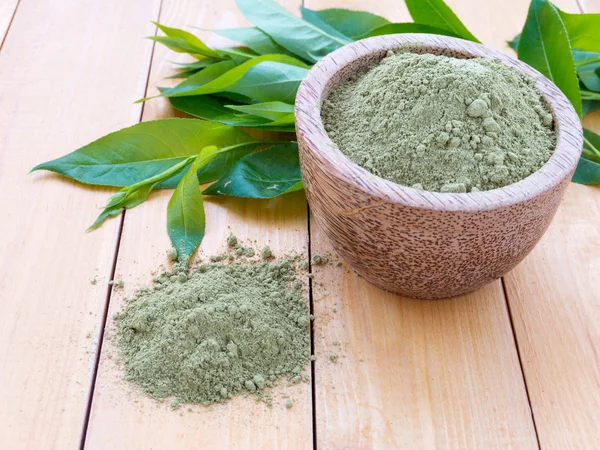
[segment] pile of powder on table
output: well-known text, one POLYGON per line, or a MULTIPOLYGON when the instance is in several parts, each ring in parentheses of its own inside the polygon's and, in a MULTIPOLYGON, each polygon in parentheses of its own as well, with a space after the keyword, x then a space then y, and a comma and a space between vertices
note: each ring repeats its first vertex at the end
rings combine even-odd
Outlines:
POLYGON ((236 394, 255 393, 259 395, 275 381, 283 377, 293 380, 299 380, 303 368, 310 358, 309 323, 308 309, 302 294, 302 283, 294 278, 296 258, 281 261, 220 264, 202 264, 189 276, 162 276, 157 279, 153 290, 141 293, 127 304, 123 312, 117 316, 117 335, 127 379, 139 385, 143 391, 155 398, 175 397, 175 403, 198 403, 209 404, 223 401, 236 394))
POLYGON ((369 172, 400 184, 430 191, 447 192, 469 192, 499 188, 519 181, 542 167, 553 153, 556 141, 552 116, 545 107, 540 94, 534 86, 534 80, 515 69, 487 58, 461 59, 442 56, 404 52, 388 52, 388 56, 365 72, 346 81, 336 88, 322 106, 322 120, 330 137, 344 154, 369 172))

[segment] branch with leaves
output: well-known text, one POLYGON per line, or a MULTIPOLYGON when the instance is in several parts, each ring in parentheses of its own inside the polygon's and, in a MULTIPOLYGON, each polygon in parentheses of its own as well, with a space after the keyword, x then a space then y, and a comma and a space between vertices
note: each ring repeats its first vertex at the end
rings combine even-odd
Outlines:
MULTIPOLYGON (((63 157, 39 165, 32 170, 50 170, 87 184, 119 187, 91 228, 97 227, 106 219, 145 201, 155 188, 176 188, 168 205, 167 230, 180 259, 191 255, 203 239, 205 228, 204 195, 223 195, 252 198, 271 198, 302 189, 297 146, 291 134, 287 141, 258 141, 236 127, 294 133, 294 101, 299 84, 311 66, 324 56, 345 44, 368 37, 400 33, 424 33, 444 35, 479 42, 442 0, 405 0, 414 22, 394 23, 372 13, 342 9, 311 10, 301 7, 301 19, 271 0, 237 0, 238 9, 256 26, 213 31, 240 44, 232 47, 211 48, 191 32, 155 23, 164 35, 149 38, 176 52, 190 55, 194 62, 178 63, 174 78, 183 80, 172 88, 161 88, 158 97, 168 98, 172 106, 194 118, 188 119, 164 119, 141 123, 105 136, 63 157), (213 184, 201 191, 205 183, 213 184)), ((508 43, 521 59, 552 80, 565 94, 581 116, 600 108, 600 14, 567 14, 546 0, 532 0, 522 33, 508 43)), ((600 183, 600 136, 585 129, 583 154, 572 181, 585 184, 600 183)))

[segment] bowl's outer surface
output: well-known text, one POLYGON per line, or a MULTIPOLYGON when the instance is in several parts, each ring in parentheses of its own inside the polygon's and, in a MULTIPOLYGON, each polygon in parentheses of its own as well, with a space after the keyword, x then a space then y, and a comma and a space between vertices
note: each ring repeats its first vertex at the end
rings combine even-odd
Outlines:
POLYGON ((530 252, 546 230, 554 215, 579 159, 582 145, 582 132, 580 120, 569 101, 552 82, 524 63, 483 45, 448 37, 420 34, 404 34, 373 37, 344 46, 324 58, 312 68, 300 86, 296 100, 296 122, 302 172, 309 204, 316 220, 329 238, 337 252, 363 277, 381 288, 415 298, 446 298, 470 292, 500 277, 514 267, 530 252), (443 194, 412 189, 372 175, 345 157, 327 135, 320 118, 321 105, 333 88, 357 70, 382 59, 387 51, 407 44, 419 46, 414 51, 460 57, 489 57, 514 67, 534 77, 538 88, 553 113, 557 135, 557 148, 551 159, 538 171, 520 182, 495 190, 466 194, 443 194))

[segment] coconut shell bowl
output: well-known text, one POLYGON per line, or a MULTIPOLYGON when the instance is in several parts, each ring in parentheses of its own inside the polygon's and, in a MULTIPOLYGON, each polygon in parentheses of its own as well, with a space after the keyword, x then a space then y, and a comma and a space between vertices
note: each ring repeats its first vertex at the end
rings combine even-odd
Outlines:
POLYGON ((337 252, 357 273, 376 286, 408 297, 430 299, 454 297, 474 290, 502 276, 518 264, 536 245, 552 220, 576 167, 582 149, 582 130, 579 118, 570 102, 553 83, 528 65, 499 51, 465 40, 427 34, 403 34, 373 37, 344 46, 320 60, 309 72, 299 87, 295 109, 302 175, 310 207, 316 221, 326 234, 337 252), (347 158, 328 137, 321 120, 321 105, 335 87, 352 74, 382 59, 388 51, 407 46, 411 51, 444 55, 460 58, 488 57, 513 67, 535 78, 537 86, 553 115, 558 140, 553 156, 541 169, 519 182, 497 189, 472 193, 441 193, 418 190, 383 179, 368 172, 347 158))

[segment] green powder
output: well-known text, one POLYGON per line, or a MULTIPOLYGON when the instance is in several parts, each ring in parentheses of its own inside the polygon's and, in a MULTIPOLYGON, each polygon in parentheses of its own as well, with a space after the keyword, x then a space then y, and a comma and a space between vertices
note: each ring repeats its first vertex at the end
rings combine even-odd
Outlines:
POLYGON ((302 295, 302 283, 295 278, 294 257, 284 261, 201 265, 188 277, 181 271, 175 275, 171 272, 156 277, 154 289, 140 294, 126 305, 124 311, 117 316, 117 334, 127 379, 139 385, 144 392, 158 399, 174 397, 176 403, 200 403, 209 404, 223 401, 236 394, 253 393, 263 397, 263 390, 282 377, 299 381, 302 370, 310 358, 308 325, 310 321, 306 304, 302 295))
POLYGON ((234 235, 232 234, 231 233, 227 239, 227 242, 228 246, 233 247, 234 247, 237 245, 238 241, 237 237, 234 235))
POLYGON ((329 135, 343 153, 356 163, 372 173, 400 184, 430 191, 447 192, 470 192, 498 188, 518 181, 530 175, 547 162, 554 150, 556 139, 552 126, 553 120, 531 78, 514 69, 489 59, 459 59, 442 56, 404 52, 388 52, 388 56, 365 72, 348 80, 333 91, 322 107, 322 119, 329 135))

